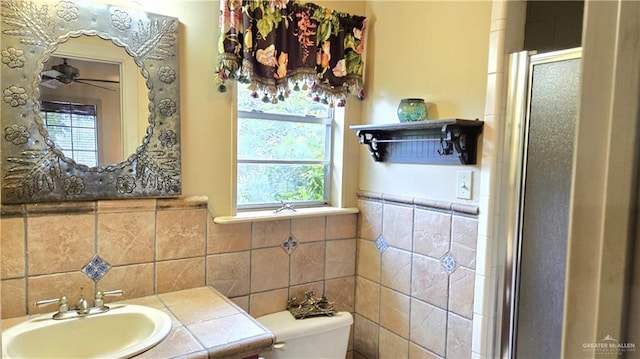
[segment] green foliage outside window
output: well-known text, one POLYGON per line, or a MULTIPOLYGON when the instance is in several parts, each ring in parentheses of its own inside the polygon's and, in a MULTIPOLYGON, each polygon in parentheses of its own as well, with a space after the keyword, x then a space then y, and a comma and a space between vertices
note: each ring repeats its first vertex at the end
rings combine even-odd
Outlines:
POLYGON ((265 103, 258 99, 251 98, 249 90, 238 90, 239 109, 237 157, 239 161, 237 172, 237 203, 241 206, 260 204, 276 204, 282 201, 288 202, 327 201, 325 197, 329 166, 326 162, 329 155, 326 151, 328 138, 327 124, 323 122, 297 122, 289 116, 316 117, 327 117, 332 115, 327 107, 310 100, 304 92, 295 93, 277 104, 265 103), (244 117, 242 111, 253 112, 252 118, 244 117), (273 112, 283 116, 273 118, 273 112), (282 121, 288 119, 294 121, 282 121))

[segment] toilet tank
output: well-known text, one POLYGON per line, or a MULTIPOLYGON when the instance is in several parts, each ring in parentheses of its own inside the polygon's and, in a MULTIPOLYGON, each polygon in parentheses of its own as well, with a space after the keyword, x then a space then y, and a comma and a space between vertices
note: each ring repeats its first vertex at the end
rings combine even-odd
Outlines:
POLYGON ((260 353, 260 357, 267 359, 278 359, 293 358, 344 359, 346 355, 350 331, 354 319, 349 312, 338 312, 331 316, 319 316, 296 320, 289 311, 283 311, 256 318, 256 320, 276 335, 276 343, 271 352, 260 353))

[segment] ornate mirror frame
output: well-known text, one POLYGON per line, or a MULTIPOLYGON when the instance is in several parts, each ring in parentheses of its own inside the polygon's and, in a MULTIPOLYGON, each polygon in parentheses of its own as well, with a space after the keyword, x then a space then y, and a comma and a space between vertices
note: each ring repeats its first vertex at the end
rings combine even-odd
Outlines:
POLYGON ((156 197, 174 197, 181 194, 180 119, 178 65, 178 19, 91 1, 48 0, 1 0, 1 68, 0 89, 2 96, 0 103, 1 127, 1 193, 2 203, 22 203, 156 197), (60 43, 83 35, 98 36, 124 48, 134 59, 144 77, 148 91, 149 124, 145 135, 135 153, 121 163, 102 167, 88 167, 65 157, 49 137, 40 114, 39 95, 40 74, 43 69, 43 64, 60 43))

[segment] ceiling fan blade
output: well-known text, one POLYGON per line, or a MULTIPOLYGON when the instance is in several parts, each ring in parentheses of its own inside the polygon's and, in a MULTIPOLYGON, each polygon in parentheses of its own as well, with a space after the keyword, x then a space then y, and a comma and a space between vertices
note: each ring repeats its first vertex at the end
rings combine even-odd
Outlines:
POLYGON ((53 89, 55 89, 59 87, 60 85, 64 85, 61 82, 54 78, 49 78, 40 82, 40 85, 43 86, 53 89))
POLYGON ((116 80, 98 79, 80 78, 74 80, 77 81, 91 81, 96 82, 113 83, 120 83, 120 81, 116 80))
POLYGON ((41 74, 41 76, 45 76, 51 78, 56 78, 63 75, 63 74, 55 70, 51 69, 51 70, 42 71, 41 74))
POLYGON ((111 91, 117 91, 114 89, 110 88, 93 84, 89 82, 85 82, 77 79, 73 81, 77 83, 78 83, 95 87, 111 91))

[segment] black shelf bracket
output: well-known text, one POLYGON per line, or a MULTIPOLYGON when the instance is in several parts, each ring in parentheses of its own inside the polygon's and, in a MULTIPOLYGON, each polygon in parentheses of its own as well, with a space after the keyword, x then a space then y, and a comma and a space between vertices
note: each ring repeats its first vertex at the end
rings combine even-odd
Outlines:
POLYGON ((366 145, 374 161, 379 162, 412 163, 439 164, 475 164, 477 155, 477 139, 481 133, 484 122, 478 120, 446 119, 444 120, 431 120, 415 122, 397 123, 377 125, 360 125, 350 126, 350 130, 355 130, 361 144, 366 145))

